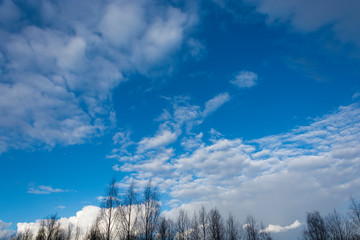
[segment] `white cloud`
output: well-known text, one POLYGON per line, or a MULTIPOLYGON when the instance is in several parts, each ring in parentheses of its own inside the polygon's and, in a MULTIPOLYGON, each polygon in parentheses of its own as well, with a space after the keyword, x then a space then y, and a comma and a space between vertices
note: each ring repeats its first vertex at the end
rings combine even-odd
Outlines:
POLYGON ((190 54, 195 60, 199 60, 203 58, 205 56, 206 52, 206 47, 199 41, 193 38, 191 38, 187 41, 187 45, 188 45, 190 50, 190 54))
POLYGON ((138 155, 133 156, 133 158, 127 161, 121 157, 119 161, 123 161, 125 163, 120 167, 115 165, 116 170, 125 171, 135 171, 141 175, 145 178, 152 177, 154 173, 157 177, 165 177, 163 176, 169 177, 177 175, 173 171, 172 165, 168 162, 170 158, 174 156, 174 149, 170 148, 164 149, 166 148, 162 148, 155 151, 151 151, 147 152, 142 155, 138 154, 138 155))
POLYGON ((115 145, 126 145, 130 143, 128 142, 131 142, 130 138, 131 132, 129 131, 122 131, 115 133, 115 135, 113 137, 113 141, 115 145))
POLYGON ((76 70, 80 68, 85 54, 86 44, 85 40, 79 37, 75 37, 69 40, 69 41, 64 47, 63 51, 60 52, 58 58, 57 58, 59 66, 60 67, 64 69, 71 70, 76 70))
MULTIPOLYGON (((80 231, 80 236, 84 236, 86 234, 100 212, 100 208, 96 206, 89 205, 82 208, 82 210, 78 211, 75 216, 74 216, 67 218, 60 218, 59 220, 61 225, 64 229, 68 229, 68 226, 71 225, 74 227, 79 227, 80 231)), ((29 229, 34 233, 36 233, 40 227, 41 223, 41 219, 39 219, 34 222, 26 223, 17 223, 17 231, 21 233, 21 232, 25 232, 28 228, 29 229)))
POLYGON ((205 107, 202 113, 202 116, 205 117, 209 115, 210 114, 215 111, 225 103, 229 101, 230 99, 230 95, 227 93, 222 93, 211 99, 205 103, 205 107))
POLYGON ((360 92, 358 91, 359 92, 355 92, 352 97, 352 99, 358 99, 356 98, 360 97, 360 92))
POLYGON ((360 33, 356 27, 360 19, 358 12, 360 8, 360 3, 356 0, 347 0, 343 1, 333 0, 319 0, 313 1, 291 0, 293 1, 283 0, 274 1, 268 0, 247 0, 247 1, 256 5, 258 12, 268 15, 268 21, 270 24, 278 22, 284 23, 288 22, 297 30, 305 33, 315 31, 326 26, 330 26, 336 34, 339 39, 343 41, 353 41, 360 45, 360 33))
POLYGON ((127 150, 128 147, 135 144, 136 143, 132 141, 130 135, 131 137, 131 131, 127 130, 123 131, 120 131, 116 133, 115 134, 112 139, 113 139, 113 144, 119 146, 119 148, 113 150, 111 155, 108 155, 109 158, 115 157, 116 159, 116 154, 121 153, 119 154, 124 153, 129 154, 129 152, 127 150))
POLYGON ((106 7, 106 12, 101 20, 99 25, 99 29, 107 41, 108 41, 113 45, 117 47, 124 48, 131 47, 128 45, 132 44, 131 39, 137 39, 147 26, 146 20, 144 17, 144 13, 142 4, 131 2, 124 2, 116 2, 111 4, 106 7))
POLYGON ((294 223, 288 226, 285 226, 283 227, 279 225, 275 225, 269 224, 264 231, 268 232, 279 233, 279 232, 283 232, 298 228, 299 227, 302 225, 297 219, 294 223))
POLYGON ((138 42, 138 46, 134 50, 133 54, 131 57, 131 62, 138 66, 139 71, 145 71, 148 65, 154 62, 158 62, 163 60, 175 49, 180 47, 180 43, 182 42, 185 28, 188 23, 188 16, 181 11, 177 9, 169 7, 165 12, 162 18, 156 18, 153 23, 149 25, 145 33, 143 38, 138 42))
POLYGON ((31 186, 29 187, 27 192, 33 194, 47 194, 54 193, 67 192, 70 190, 65 190, 57 188, 52 188, 51 186, 47 186, 42 185, 38 186, 31 186))
POLYGON ((184 137, 181 141, 181 146, 187 151, 197 148, 202 144, 202 141, 203 133, 200 133, 194 136, 184 137))
POLYGON ((176 97, 172 100, 172 110, 166 110, 155 120, 161 122, 155 136, 142 138, 138 143, 131 141, 128 134, 123 132, 116 133, 114 137, 114 142, 122 141, 125 144, 120 144, 120 147, 114 148, 108 158, 114 158, 125 163, 123 166, 116 165, 112 168, 117 171, 131 171, 130 169, 135 168, 142 172, 148 169, 150 172, 154 170, 159 174, 171 176, 171 167, 168 161, 174 154, 174 149, 168 146, 177 141, 181 135, 185 135, 181 140, 181 145, 186 149, 192 149, 197 147, 202 144, 202 133, 197 134, 193 134, 192 130, 194 126, 201 124, 208 115, 216 110, 230 99, 228 92, 216 96, 205 103, 203 112, 200 106, 190 105, 188 97, 176 97), (137 144, 136 152, 132 152, 123 148, 133 144, 137 144), (141 166, 135 163, 140 161, 142 162, 141 166))
POLYGON ((233 80, 230 81, 231 83, 240 88, 250 88, 256 85, 257 83, 258 75, 255 73, 248 71, 241 71, 235 76, 233 80))
POLYGON ((19 19, 21 15, 21 13, 17 6, 10 0, 4 0, 0 6, 0 23, 7 24, 8 24, 19 19))
MULTIPOLYGON (((194 209, 201 203, 208 207, 217 206, 225 215, 229 210, 240 219, 249 213, 269 224, 275 222, 282 226, 295 219, 303 219, 306 212, 316 209, 325 212, 344 205, 348 196, 355 194, 360 186, 360 178, 358 174, 360 167, 359 149, 360 141, 360 108, 358 104, 353 104, 348 106, 341 107, 335 112, 314 120, 310 125, 296 128, 286 133, 264 137, 250 141, 244 141, 240 139, 212 138, 210 143, 201 137, 196 138, 196 143, 193 148, 186 148, 182 154, 176 155, 173 149, 162 148, 162 150, 146 152, 148 157, 133 152, 132 159, 139 159, 124 163, 120 170, 131 172, 136 179, 143 180, 150 177, 157 178, 157 183, 163 191, 167 193, 170 199, 185 203, 181 206, 190 209, 194 209)), ((286 227, 270 225, 273 232, 297 228, 298 222, 286 227)), ((188 136, 179 140, 191 140, 196 134, 192 133, 188 136)), ((169 121, 174 116, 171 114, 165 121, 169 121)))
POLYGON ((0 239, 9 239, 10 237, 14 232, 13 230, 9 229, 8 229, 11 225, 11 223, 7 223, 1 220, 0 221, 0 239))
POLYGON ((149 138, 143 138, 139 143, 139 145, 138 150, 142 152, 143 151, 168 145, 169 144, 177 140, 177 134, 168 130, 164 130, 160 132, 153 137, 149 138))
POLYGON ((31 9, 39 17, 36 22, 26 18, 26 9, 17 7, 16 2, 8 0, 2 2, 0 8, 0 26, 1 36, 0 41, 0 75, 2 80, 0 84, 0 112, 4 113, 0 121, 0 153, 13 148, 27 148, 32 147, 77 144, 86 141, 92 137, 102 135, 105 129, 113 124, 112 90, 124 80, 124 73, 128 76, 137 71, 143 74, 150 74, 152 69, 168 71, 168 67, 173 64, 171 60, 172 54, 181 48, 183 42, 187 40, 189 30, 196 22, 196 12, 191 8, 179 9, 166 4, 161 6, 144 1, 131 2, 125 1, 105 2, 96 0, 86 1, 57 1, 53 3, 43 1, 31 9), (82 9, 80 14, 73 9, 82 9))

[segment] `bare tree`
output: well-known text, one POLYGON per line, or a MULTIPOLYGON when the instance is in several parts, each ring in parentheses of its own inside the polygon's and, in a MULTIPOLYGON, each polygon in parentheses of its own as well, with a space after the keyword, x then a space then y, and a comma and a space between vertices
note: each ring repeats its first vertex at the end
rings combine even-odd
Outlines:
POLYGON ((95 222, 92 226, 88 232, 85 237, 85 240, 105 240, 105 238, 104 234, 102 234, 99 228, 99 224, 100 218, 98 217, 95 221, 95 222))
POLYGON ((244 225, 244 232, 245 230, 244 236, 245 240, 258 240, 259 228, 256 221, 254 217, 250 215, 248 215, 244 225))
POLYGON ((311 240, 324 240, 328 239, 328 235, 324 220, 323 218, 318 211, 314 211, 314 212, 307 213, 307 224, 306 228, 303 233, 304 239, 311 240))
POLYGON ((161 217, 159 222, 158 229, 157 239, 160 240, 174 240, 176 235, 176 228, 174 222, 170 219, 164 218, 166 217, 161 217))
POLYGON ((55 214, 41 221, 41 224, 37 234, 35 238, 37 240, 65 240, 65 231, 61 228, 60 223, 56 214, 55 214))
POLYGON ((243 239, 248 240, 271 240, 272 238, 270 234, 265 229, 265 228, 261 222, 260 224, 260 228, 258 223, 254 217, 250 215, 248 215, 246 220, 243 226, 244 231, 243 235, 243 239))
POLYGON ((190 236, 190 240, 201 240, 201 235, 199 222, 198 217, 195 211, 191 220, 191 224, 190 228, 191 228, 190 236))
POLYGON ((56 239, 56 235, 57 235, 60 228, 60 223, 58 222, 57 215, 52 215, 47 219, 43 220, 45 228, 46 235, 46 239, 49 240, 56 239))
POLYGON ((206 233, 207 233, 206 231, 208 222, 207 219, 207 214, 204 206, 202 206, 200 211, 199 212, 199 222, 201 231, 202 239, 202 240, 206 240, 206 233))
POLYGON ((213 240, 223 240, 224 238, 224 224, 220 212, 215 208, 211 210, 210 211, 208 215, 208 220, 209 224, 208 226, 210 239, 213 240))
POLYGON ((349 210, 350 210, 349 214, 351 222, 351 227, 353 235, 355 239, 360 239, 360 202, 356 202, 353 197, 350 200, 350 205, 349 210))
POLYGON ((138 205, 138 201, 137 194, 135 190, 135 184, 134 180, 132 180, 125 195, 123 199, 123 203, 119 208, 119 217, 124 236, 122 238, 126 239, 127 240, 131 240, 135 239, 137 230, 136 228, 138 220, 138 211, 139 213, 138 205))
POLYGON ((174 240, 176 238, 177 230, 176 224, 173 220, 169 219, 167 220, 168 224, 168 239, 170 240, 174 240))
POLYGON ((184 209, 180 209, 178 214, 177 221, 177 228, 178 240, 183 240, 187 239, 188 232, 189 226, 189 219, 187 214, 185 210, 184 209))
POLYGON ((116 185, 116 180, 117 179, 113 178, 108 186, 106 190, 106 195, 101 205, 101 210, 100 217, 98 220, 98 224, 104 229, 105 239, 105 240, 109 240, 113 239, 116 235, 116 231, 117 217, 116 219, 119 203, 120 205, 119 194, 118 189, 116 185))
POLYGON ((235 220, 232 214, 230 212, 228 218, 226 222, 225 232, 226 240, 239 240, 241 237, 240 229, 239 225, 235 220))
POLYGON ((258 237, 259 240, 272 240, 272 238, 269 232, 267 232, 265 227, 264 226, 262 222, 260 224, 260 231, 258 237))
POLYGON ((47 239, 46 235, 45 226, 45 222, 43 221, 41 221, 40 227, 35 238, 35 240, 45 240, 47 239))
POLYGON ((141 219, 142 224, 142 228, 144 232, 144 239, 147 240, 151 240, 154 238, 154 234, 156 229, 159 217, 160 212, 159 197, 158 190, 154 187, 152 187, 151 181, 150 179, 144 191, 144 195, 143 212, 141 219))
POLYGON ((56 214, 49 217, 49 218, 45 220, 47 232, 48 233, 47 240, 63 240, 65 237, 65 232, 61 227, 61 225, 56 214))
POLYGON ((27 229, 23 232, 19 232, 15 235, 10 238, 12 240, 32 240, 34 235, 33 234, 32 230, 28 228, 29 229, 27 229))
POLYGON ((157 239, 160 240, 168 240, 168 234, 169 228, 167 220, 165 217, 161 217, 160 220, 160 222, 158 228, 158 235, 157 239))
POLYGON ((325 217, 325 223, 328 234, 330 240, 345 240, 350 239, 351 232, 349 230, 349 225, 347 219, 344 219, 335 209, 333 212, 328 214, 329 215, 325 217))

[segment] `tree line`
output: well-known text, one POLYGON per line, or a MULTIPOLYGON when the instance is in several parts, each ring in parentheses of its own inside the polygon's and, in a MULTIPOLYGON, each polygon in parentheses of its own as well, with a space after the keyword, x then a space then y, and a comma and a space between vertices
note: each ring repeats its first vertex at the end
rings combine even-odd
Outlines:
POLYGON ((348 215, 343 215, 335 210, 324 217, 318 211, 308 212, 306 215, 306 225, 301 237, 305 240, 360 240, 360 203, 356 202, 352 197, 350 200, 350 205, 348 215))
MULTIPOLYGON (((134 180, 130 184, 126 191, 120 194, 114 178, 106 188, 106 195, 102 201, 100 213, 86 233, 82 233, 79 228, 70 224, 65 230, 55 214, 41 221, 40 227, 36 233, 28 229, 12 236, 10 240, 271 240, 272 236, 266 230, 263 224, 250 215, 246 219, 242 224, 230 213, 224 218, 216 208, 207 211, 204 207, 190 214, 183 209, 179 210, 175 218, 168 218, 160 215, 159 190, 149 181, 141 195, 136 191, 134 180)), ((303 231, 299 239, 310 240, 360 240, 360 204, 351 198, 350 214, 345 217, 335 210, 323 218, 317 210, 306 214, 306 223, 303 231)))

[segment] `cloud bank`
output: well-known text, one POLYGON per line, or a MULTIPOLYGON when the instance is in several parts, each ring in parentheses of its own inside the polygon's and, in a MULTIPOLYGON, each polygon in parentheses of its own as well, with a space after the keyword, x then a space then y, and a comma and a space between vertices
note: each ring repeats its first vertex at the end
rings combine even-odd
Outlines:
MULTIPOLYGON (((125 153, 121 153, 115 148, 111 156, 121 161, 116 166, 116 170, 130 173, 135 178, 142 182, 151 177, 154 184, 158 185, 167 199, 169 210, 168 214, 175 214, 178 208, 183 207, 191 211, 199 209, 203 205, 209 208, 216 206, 225 214, 230 210, 238 219, 242 219, 248 214, 253 214, 263 220, 265 224, 271 224, 268 231, 279 232, 298 227, 298 222, 284 228, 275 225, 285 225, 297 219, 302 219, 307 211, 315 210, 328 211, 334 208, 343 206, 351 195, 356 194, 360 184, 358 173, 360 169, 360 108, 358 103, 341 107, 335 112, 313 120, 308 126, 298 127, 286 133, 274 135, 248 141, 239 138, 229 139, 212 129, 208 140, 203 132, 197 133, 191 128, 186 131, 187 126, 201 123, 197 117, 202 112, 200 107, 188 104, 184 107, 175 102, 173 112, 166 110, 166 117, 161 118, 160 129, 164 126, 177 126, 180 130, 176 142, 172 141, 153 149, 125 153), (180 126, 176 119, 182 119, 180 126)), ((124 178, 123 183, 127 182, 130 178, 124 178)), ((158 134, 154 134, 154 139, 158 139, 158 134)), ((144 144, 140 140, 139 145, 144 144)))

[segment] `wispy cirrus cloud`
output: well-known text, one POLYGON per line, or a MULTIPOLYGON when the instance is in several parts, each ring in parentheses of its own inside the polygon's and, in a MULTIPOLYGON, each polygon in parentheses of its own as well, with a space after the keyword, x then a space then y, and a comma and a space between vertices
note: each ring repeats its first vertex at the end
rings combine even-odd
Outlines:
MULTIPOLYGON (((202 123, 208 115, 215 111, 228 101, 230 100, 230 95, 227 93, 223 93, 214 97, 205 103, 203 108, 199 106, 189 104, 189 99, 186 97, 177 97, 170 100, 172 103, 172 110, 164 110, 163 112, 156 120, 160 122, 157 133, 150 137, 143 137, 139 142, 135 143, 129 138, 122 144, 120 148, 114 148, 112 152, 114 154, 107 156, 109 157, 118 159, 126 162, 132 159, 131 161, 136 161, 142 158, 152 158, 154 152, 165 150, 160 155, 166 159, 172 155, 171 149, 165 149, 168 145, 177 141, 182 134, 188 135, 182 139, 182 144, 190 147, 191 143, 195 144, 195 138, 201 138, 201 134, 194 138, 192 136, 192 131, 193 127, 202 123), (136 150, 137 154, 135 155, 126 151, 123 147, 124 145, 129 146, 128 142, 137 146, 136 150)), ((123 133, 117 133, 114 137, 116 142, 119 136, 123 136, 123 133)))
POLYGON ((360 96, 360 91, 358 91, 354 93, 352 97, 353 100, 359 98, 360 96))
POLYGON ((359 45, 360 43, 360 34, 355 26, 356 26, 360 19, 359 15, 357 13, 360 8, 360 3, 355 0, 349 0, 343 1, 331 0, 304 1, 298 0, 290 1, 282 0, 278 1, 262 0, 247 0, 245 1, 256 6, 256 11, 266 15, 269 24, 288 23, 296 30, 305 33, 316 31, 324 27, 330 27, 336 35, 336 37, 342 41, 347 42, 347 41, 354 42, 359 45))
POLYGON ((229 101, 230 99, 230 95, 227 93, 222 93, 211 99, 205 103, 205 107, 201 114, 204 117, 208 116, 210 114, 215 111, 225 103, 229 101))
POLYGON ((68 192, 71 190, 65 190, 58 188, 54 188, 50 186, 41 185, 39 186, 31 186, 29 187, 27 192, 33 194, 44 194, 57 193, 64 192, 68 192))
POLYGON ((69 145, 81 143, 92 137, 101 135, 106 128, 114 124, 111 93, 120 83, 129 79, 132 73, 150 74, 153 67, 166 70, 172 61, 172 54, 181 48, 188 35, 188 31, 196 22, 196 12, 193 8, 179 9, 170 4, 159 6, 143 1, 119 1, 105 2, 96 0, 88 1, 60 1, 50 2, 42 1, 35 5, 7 0, 0 4, 0 47, 0 111, 3 116, 0 121, 0 153, 13 148, 25 148, 33 146, 53 146, 57 144, 69 145), (30 16, 27 7, 37 16, 36 20, 30 16), (82 9, 81 14, 72 9, 82 9))

